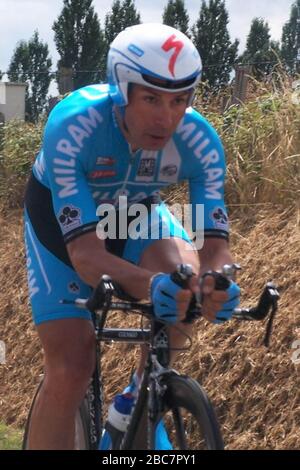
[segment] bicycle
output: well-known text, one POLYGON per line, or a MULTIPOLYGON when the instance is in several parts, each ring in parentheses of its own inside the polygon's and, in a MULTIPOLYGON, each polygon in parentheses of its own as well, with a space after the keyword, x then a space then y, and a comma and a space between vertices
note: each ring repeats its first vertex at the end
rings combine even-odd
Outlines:
MULTIPOLYGON (((196 449, 221 450, 225 448, 215 411, 205 391, 197 381, 185 375, 181 375, 170 367, 170 349, 166 325, 154 318, 152 305, 138 302, 122 292, 118 286, 105 274, 89 299, 77 299, 70 302, 89 310, 92 314, 96 336, 96 367, 84 399, 76 415, 75 424, 75 449, 98 449, 103 429, 102 412, 103 398, 101 372, 100 347, 101 342, 120 342, 149 345, 149 352, 137 399, 125 433, 116 431, 112 437, 112 450, 155 449, 155 434, 158 424, 163 420, 173 449, 188 450, 196 449), (104 328, 109 311, 118 311, 136 313, 150 320, 150 327, 136 329, 104 328), (117 301, 112 301, 113 297, 117 297, 117 301)), ((249 321, 265 319, 270 314, 264 344, 268 346, 274 317, 276 312, 279 296, 276 286, 271 282, 267 282, 256 307, 240 309, 235 309, 233 316, 235 319, 249 321)), ((237 269, 237 265, 224 266, 223 273, 211 273, 215 276, 218 289, 225 289, 237 269)), ((172 278, 184 287, 191 274, 186 265, 181 265, 172 278)), ((184 322, 193 322, 202 315, 196 299, 192 300, 184 322)), ((42 382, 35 393, 26 424, 23 442, 23 449, 27 448, 28 435, 32 410, 42 382)), ((70 303, 67 299, 63 303, 70 303)))

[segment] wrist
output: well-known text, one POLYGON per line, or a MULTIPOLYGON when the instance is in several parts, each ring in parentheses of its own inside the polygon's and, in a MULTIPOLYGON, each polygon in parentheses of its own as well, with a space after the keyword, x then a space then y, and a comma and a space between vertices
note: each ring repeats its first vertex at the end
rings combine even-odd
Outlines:
POLYGON ((156 273, 151 276, 149 281, 148 292, 147 298, 151 301, 152 301, 152 294, 155 287, 159 281, 159 279, 163 276, 165 276, 165 273, 159 272, 160 273, 156 273))

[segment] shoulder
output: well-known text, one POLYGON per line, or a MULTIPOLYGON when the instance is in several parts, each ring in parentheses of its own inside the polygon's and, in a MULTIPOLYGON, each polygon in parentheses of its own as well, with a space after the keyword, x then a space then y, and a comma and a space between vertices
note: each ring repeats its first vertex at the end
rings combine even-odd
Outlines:
POLYGON ((176 140, 185 161, 185 175, 189 178, 195 176, 196 173, 200 172, 202 173, 211 167, 225 168, 225 152, 220 138, 217 132, 211 124, 198 112, 192 108, 188 108, 176 131, 176 140))
POLYGON ((106 116, 110 114, 112 103, 108 93, 108 85, 91 85, 77 90, 66 97, 54 107, 49 116, 45 129, 45 138, 50 137, 54 135, 63 133, 72 126, 77 126, 86 132, 90 133, 106 120, 106 116))
POLYGON ((197 111, 191 107, 187 109, 185 114, 178 127, 177 126, 176 134, 181 137, 182 140, 187 142, 192 147, 193 142, 197 142, 197 136, 199 140, 204 139, 208 139, 214 144, 221 144, 221 140, 216 130, 210 122, 202 115, 197 111))

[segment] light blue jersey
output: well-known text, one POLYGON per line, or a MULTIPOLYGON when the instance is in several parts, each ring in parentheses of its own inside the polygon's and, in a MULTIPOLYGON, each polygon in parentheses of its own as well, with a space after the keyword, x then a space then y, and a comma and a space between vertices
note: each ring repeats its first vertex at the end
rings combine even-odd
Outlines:
MULTIPOLYGON (((215 231, 226 236, 228 232, 227 216, 224 205, 224 184, 225 166, 224 151, 218 135, 209 123, 195 110, 188 108, 176 131, 163 150, 157 151, 139 150, 133 154, 117 123, 106 85, 94 85, 75 91, 57 105, 50 115, 45 131, 43 147, 33 167, 34 176, 51 191, 55 214, 66 242, 84 231, 93 229, 99 220, 95 210, 101 203, 109 203, 118 205, 119 196, 127 196, 129 203, 138 202, 172 184, 187 180, 190 188, 190 201, 194 208, 199 204, 204 204, 204 229, 211 233, 215 231)), ((196 215, 194 210, 192 227, 196 230, 196 215)))
MULTIPOLYGON (((188 181, 193 212, 193 230, 204 230, 204 237, 228 238, 228 224, 224 201, 224 186, 225 164, 223 147, 217 134, 208 122, 195 110, 188 108, 175 133, 163 149, 159 151, 140 150, 132 152, 117 123, 107 85, 94 85, 75 91, 55 106, 49 117, 45 130, 42 148, 33 166, 33 173, 28 183, 25 199, 25 238, 27 259, 29 292, 35 324, 62 318, 89 318, 89 313, 73 306, 59 303, 64 298, 88 297, 91 288, 84 284, 74 269, 65 245, 77 237, 96 230, 100 219, 97 209, 103 207, 104 203, 118 206, 120 196, 127 196, 128 204, 156 200, 159 191, 181 181, 188 181), (197 213, 204 208, 204 223, 197 213)), ((179 237, 191 244, 189 235, 164 204, 157 201, 149 216, 145 217, 146 229, 151 229, 151 235, 144 238, 127 236, 123 239, 105 240, 107 250, 129 262, 139 264, 143 252, 154 240, 166 238, 165 233, 172 237, 179 237), (152 214, 157 216, 158 224, 152 224, 152 214), (157 229, 156 236, 152 238, 152 225, 157 229)))

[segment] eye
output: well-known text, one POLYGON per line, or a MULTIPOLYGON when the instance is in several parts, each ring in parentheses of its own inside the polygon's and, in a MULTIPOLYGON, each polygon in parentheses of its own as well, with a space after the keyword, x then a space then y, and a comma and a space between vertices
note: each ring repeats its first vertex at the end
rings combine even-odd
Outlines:
POLYGON ((145 95, 144 98, 145 101, 149 103, 155 103, 156 99, 156 97, 152 95, 145 95))
POLYGON ((175 103, 179 105, 183 104, 186 105, 187 103, 187 97, 176 97, 175 99, 175 103))

